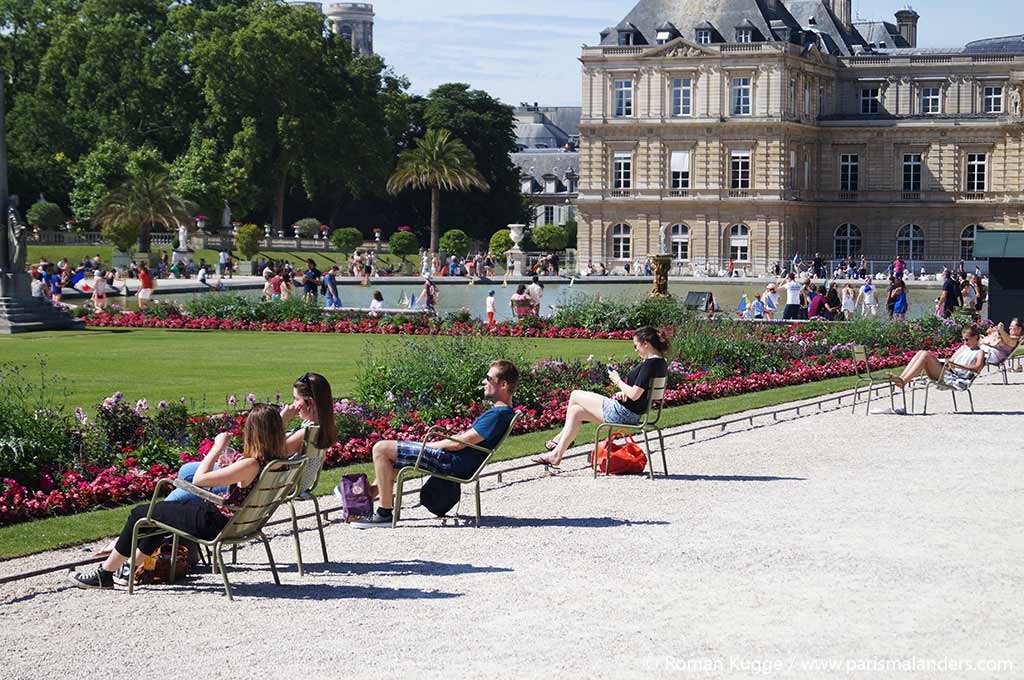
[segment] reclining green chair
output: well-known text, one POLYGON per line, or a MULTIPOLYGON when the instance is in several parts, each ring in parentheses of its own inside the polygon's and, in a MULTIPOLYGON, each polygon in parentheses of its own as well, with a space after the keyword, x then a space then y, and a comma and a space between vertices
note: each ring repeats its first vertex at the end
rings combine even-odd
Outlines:
POLYGON ((468 478, 461 478, 431 473, 423 470, 419 467, 427 442, 442 439, 455 441, 436 428, 431 428, 426 434, 423 440, 420 453, 414 465, 402 468, 397 475, 392 527, 396 527, 400 517, 402 503, 404 482, 406 477, 425 474, 462 485, 469 484, 474 484, 476 525, 479 529, 481 521, 481 497, 479 477, 484 468, 509 436, 520 417, 522 412, 516 412, 503 436, 494 449, 489 450, 472 444, 465 444, 466 447, 486 454, 484 459, 473 475, 468 478))
MULTIPOLYGON (((269 543, 262 530, 273 514, 294 490, 305 461, 300 458, 291 460, 274 460, 266 465, 243 503, 239 507, 227 506, 235 512, 226 526, 215 538, 209 540, 198 538, 165 523, 152 519, 152 509, 162 496, 161 489, 165 486, 172 486, 183 489, 216 505, 226 506, 225 499, 221 496, 182 480, 162 479, 157 485, 146 517, 139 519, 133 528, 129 572, 135 574, 137 545, 140 538, 170 534, 172 538, 172 556, 177 556, 179 538, 193 542, 212 551, 212 573, 220 571, 228 599, 232 600, 232 593, 221 551, 226 546, 236 546, 258 538, 263 542, 275 582, 279 585, 280 581, 269 543)), ((134 577, 129 582, 128 590, 131 595, 134 589, 134 577)), ((170 579, 173 583, 175 569, 171 569, 170 579)))
POLYGON ((299 502, 312 502, 315 510, 324 563, 329 561, 327 551, 319 502, 314 493, 324 464, 325 450, 317 448, 316 443, 320 428, 314 424, 306 428, 302 456, 304 462, 301 475, 294 492, 285 499, 288 504, 291 515, 298 565, 298 572, 300 576, 304 575, 304 571, 295 504, 299 502))
MULTIPOLYGON (((595 452, 602 437, 602 431, 608 429, 608 450, 610 450, 613 437, 615 432, 641 432, 644 438, 648 461, 650 479, 654 479, 654 466, 648 432, 656 431, 659 438, 665 476, 668 476, 667 461, 662 429, 658 425, 663 409, 664 395, 667 385, 667 377, 657 377, 651 379, 650 393, 647 410, 638 426, 608 423, 602 423, 598 425, 595 437, 595 452), (650 418, 655 411, 654 419, 650 418)), ((598 464, 596 455, 592 455, 592 466, 595 479, 598 474, 598 464)), ((610 474, 611 464, 606 464, 606 475, 610 474)))

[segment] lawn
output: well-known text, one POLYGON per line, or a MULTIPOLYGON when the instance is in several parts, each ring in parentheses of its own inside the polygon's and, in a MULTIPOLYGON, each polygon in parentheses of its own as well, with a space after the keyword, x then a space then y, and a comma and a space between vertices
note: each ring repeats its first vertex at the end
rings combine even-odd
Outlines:
MULTIPOLYGON (((0 362, 26 365, 34 378, 41 359, 45 361, 45 376, 60 379, 61 401, 70 406, 91 407, 120 389, 130 401, 145 398, 151 403, 185 397, 194 402, 194 410, 211 412, 225 407, 226 395, 235 394, 241 399, 250 392, 265 401, 279 391, 287 395, 294 380, 308 370, 324 374, 330 381, 337 399, 351 394, 366 349, 400 341, 400 336, 294 333, 268 333, 132 329, 100 329, 77 332, 48 332, 14 336, 0 336, 0 362)), ((627 355, 633 349, 628 341, 539 339, 507 339, 533 361, 549 358, 582 359, 593 353, 602 357, 627 355)))
MULTIPOLYGON (((121 529, 130 509, 125 507, 44 519, 0 528, 0 560, 13 558, 62 547, 77 545, 115 535, 121 529)), ((661 419, 665 427, 674 426, 718 418, 752 409, 761 408, 806 399, 852 388, 856 381, 851 376, 702 402, 666 409, 661 419)), ((543 444, 551 435, 553 431, 545 431, 510 438, 495 457, 495 461, 506 460, 530 455, 543 450, 543 444)), ((368 463, 323 471, 317 491, 318 495, 329 495, 343 473, 365 472, 372 476, 372 467, 368 463)), ((684 474, 686 470, 684 457, 669 455, 669 473, 684 474)), ((583 443, 594 436, 594 425, 588 425, 583 428, 577 441, 583 443)), ((329 508, 337 506, 336 500, 327 499, 322 506, 329 508)), ((486 522, 487 505, 485 496, 483 503, 484 522, 486 522)), ((670 448, 674 442, 669 439, 666 443, 670 448)))

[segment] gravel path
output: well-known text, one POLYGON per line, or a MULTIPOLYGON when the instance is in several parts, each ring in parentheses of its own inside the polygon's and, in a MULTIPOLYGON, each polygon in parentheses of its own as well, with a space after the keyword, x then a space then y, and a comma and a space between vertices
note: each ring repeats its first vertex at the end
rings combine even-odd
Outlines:
MULTIPOLYGON (((670 440, 670 479, 601 478, 577 468, 549 478, 533 471, 486 481, 484 527, 442 525, 415 507, 404 527, 360 532, 334 522, 326 529, 333 564, 313 563, 304 579, 297 576, 290 536, 280 533, 272 542, 285 585, 273 586, 259 546, 243 550, 233 577, 236 601, 226 602, 218 580, 206 573, 189 576, 187 585, 143 588, 138 594, 74 591, 57 574, 0 587, 0 678, 92 678, 154 675, 236 677, 284 678, 407 677, 559 677, 572 673, 587 677, 941 677, 955 678, 1024 677, 1024 622, 1020 584, 1024 575, 1024 529, 1022 384, 1005 387, 986 376, 975 388, 976 415, 953 415, 948 394, 931 395, 932 416, 903 417, 832 411, 691 444, 670 440)), ((81 555, 76 549, 2 563, 0 575, 81 555)), ((302 532, 307 560, 319 554, 315 532, 302 532)))

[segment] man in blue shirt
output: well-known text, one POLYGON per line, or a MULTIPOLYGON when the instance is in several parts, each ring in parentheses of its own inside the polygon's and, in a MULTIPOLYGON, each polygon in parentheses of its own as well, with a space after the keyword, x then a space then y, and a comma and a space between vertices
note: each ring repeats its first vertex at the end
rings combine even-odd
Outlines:
POLYGON ((321 273, 316 267, 314 259, 307 259, 306 263, 307 267, 303 275, 303 286, 306 302, 316 302, 317 294, 320 283, 321 273))
POLYGON ((379 507, 368 519, 351 523, 354 528, 366 528, 391 525, 394 496, 393 489, 398 470, 414 465, 423 450, 420 468, 429 472, 464 478, 472 476, 482 464, 486 454, 467 445, 473 445, 491 451, 501 442, 514 416, 511 401, 519 376, 516 366, 508 360, 499 360, 492 363, 483 381, 484 398, 493 402, 493 407, 479 416, 469 429, 453 437, 427 443, 425 448, 418 441, 378 441, 373 448, 373 460, 376 478, 375 489, 371 487, 371 495, 379 492, 379 507))
POLYGON ((341 308, 342 304, 340 296, 338 291, 336 278, 340 271, 338 266, 334 264, 323 279, 323 283, 325 291, 326 305, 327 308, 341 308))

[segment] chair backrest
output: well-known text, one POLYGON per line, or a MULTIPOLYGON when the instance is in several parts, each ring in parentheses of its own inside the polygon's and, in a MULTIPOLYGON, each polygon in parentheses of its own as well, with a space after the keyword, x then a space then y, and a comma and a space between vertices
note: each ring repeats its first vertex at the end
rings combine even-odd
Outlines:
POLYGON ((853 345, 851 349, 852 353, 855 371, 857 378, 870 372, 870 368, 868 362, 868 356, 866 347, 863 345, 853 345))
POLYGON ((648 402, 648 407, 641 424, 656 424, 659 420, 662 412, 665 393, 667 386, 667 377, 655 377, 651 379, 649 388, 650 398, 648 402), (652 421, 651 414, 656 408, 656 415, 652 421))
POLYGON ((517 410, 514 414, 505 432, 502 437, 493 449, 491 449, 479 466, 475 474, 470 478, 470 482, 477 477, 489 462, 494 455, 501 447, 511 434, 517 421, 521 418, 523 412, 517 410))
POLYGON ((324 464, 326 451, 317 447, 320 428, 318 425, 310 425, 305 428, 303 447, 301 455, 305 461, 297 486, 296 492, 300 494, 310 492, 316 487, 324 464))
POLYGON ((295 487, 306 461, 302 458, 286 460, 274 460, 265 466, 254 486, 221 533, 221 539, 236 539, 248 537, 258 533, 285 499, 294 492, 295 487))

